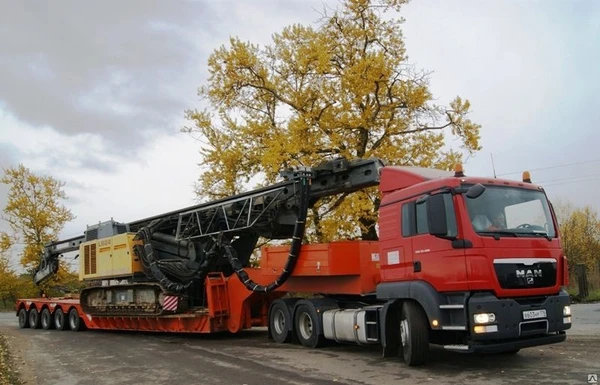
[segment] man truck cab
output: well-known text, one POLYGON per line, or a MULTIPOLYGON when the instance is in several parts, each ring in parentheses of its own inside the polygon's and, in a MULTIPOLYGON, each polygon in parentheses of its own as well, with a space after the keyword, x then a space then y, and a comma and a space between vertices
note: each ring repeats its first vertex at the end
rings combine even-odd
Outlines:
POLYGON ((526 181, 521 182, 489 178, 465 177, 460 166, 455 173, 410 167, 391 167, 383 170, 381 187, 383 195, 380 211, 381 276, 383 282, 378 288, 378 297, 391 299, 395 297, 415 299, 423 308, 430 326, 430 342, 443 344, 447 349, 465 351, 517 351, 521 348, 562 341, 571 322, 568 293, 562 287, 568 284, 567 261, 561 250, 555 217, 543 189, 526 181), (479 216, 486 215, 490 223, 483 227, 479 216))

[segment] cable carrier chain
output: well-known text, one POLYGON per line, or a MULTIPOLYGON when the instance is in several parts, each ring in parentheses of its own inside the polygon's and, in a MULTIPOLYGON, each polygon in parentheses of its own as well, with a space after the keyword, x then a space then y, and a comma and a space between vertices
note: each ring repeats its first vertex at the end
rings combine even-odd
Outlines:
POLYGON ((281 181, 255 190, 126 223, 111 220, 88 226, 83 235, 46 244, 33 280, 39 285, 57 273, 61 256, 78 251, 79 279, 86 284, 79 294, 56 298, 17 299, 16 308, 20 327, 66 330, 99 329, 199 333, 236 332, 256 326, 268 326, 269 336, 278 343, 296 341, 307 347, 319 347, 325 340, 381 345, 384 356, 401 355, 408 365, 420 365, 426 362, 430 342, 460 352, 517 352, 522 348, 562 342, 572 324, 569 297, 564 288, 568 283, 568 264, 561 249, 556 216, 543 188, 532 183, 528 172, 521 181, 466 176, 459 164, 455 172, 407 166, 386 166, 379 158, 348 160, 341 158, 324 162, 316 166, 285 169, 280 173, 281 181), (340 240, 328 243, 303 244, 307 215, 323 199, 329 208, 342 204, 347 194, 373 188, 368 194, 377 197, 377 240, 340 240), (288 241, 286 245, 264 246, 264 240, 288 241))

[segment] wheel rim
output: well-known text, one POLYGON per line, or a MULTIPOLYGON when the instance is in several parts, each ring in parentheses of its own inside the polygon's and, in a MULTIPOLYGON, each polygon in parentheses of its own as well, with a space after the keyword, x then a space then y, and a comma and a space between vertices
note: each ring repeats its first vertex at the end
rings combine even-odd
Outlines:
POLYGON ((42 324, 43 327, 47 327, 49 323, 49 316, 45 311, 44 313, 43 311, 41 320, 42 324))
POLYGON ((63 325, 63 317, 62 313, 57 312, 56 314, 55 312, 55 325, 57 329, 61 329, 63 325))
POLYGON ((409 344, 410 338, 410 333, 409 329, 408 320, 404 319, 400 321, 400 328, 401 342, 403 347, 405 347, 409 344))
POLYGON ((312 335, 313 331, 313 325, 311 317, 306 313, 301 313, 299 319, 299 330, 302 337, 306 340, 310 339, 312 335))
POLYGON ((280 335, 284 333, 286 329, 286 323, 285 316, 282 310, 280 309, 279 309, 274 313, 273 318, 273 324, 276 334, 280 335))

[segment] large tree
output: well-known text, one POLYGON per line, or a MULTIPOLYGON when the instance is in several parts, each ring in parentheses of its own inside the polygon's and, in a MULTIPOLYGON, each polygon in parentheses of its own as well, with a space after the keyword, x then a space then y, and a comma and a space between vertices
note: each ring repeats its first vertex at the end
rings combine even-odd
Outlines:
MULTIPOLYGON (((214 199, 240 192, 249 181, 259 179, 271 184, 283 168, 301 165, 310 166, 332 157, 360 158, 377 157, 389 164, 449 168, 461 159, 463 152, 472 153, 479 150, 479 125, 469 120, 470 102, 457 96, 448 106, 436 104, 429 88, 429 74, 410 65, 407 58, 398 13, 405 0, 346 0, 335 10, 325 9, 317 26, 292 25, 273 35, 272 44, 263 47, 232 37, 228 46, 222 46, 213 52, 208 61, 209 77, 207 83, 198 89, 208 108, 185 111, 191 125, 183 129, 202 140, 202 163, 206 170, 199 179, 197 192, 202 199, 214 199), (449 137, 459 138, 460 148, 450 148, 445 141, 449 137)), ((325 242, 337 236, 376 238, 375 226, 379 201, 377 189, 372 188, 350 195, 325 200, 312 210, 310 238, 325 242)))
MULTIPOLYGON (((10 238, 7 234, 1 234, 6 244, 10 239, 23 246, 20 263, 31 274, 39 265, 45 244, 56 240, 65 223, 74 219, 74 215, 60 202, 68 198, 63 189, 65 183, 48 176, 37 175, 22 165, 5 169, 0 182, 5 184, 9 187, 8 200, 1 218, 7 221, 12 231, 10 238)), ((72 280, 72 275, 63 261, 60 266, 58 274, 45 284, 43 289, 48 289, 54 286, 63 284, 72 280)))

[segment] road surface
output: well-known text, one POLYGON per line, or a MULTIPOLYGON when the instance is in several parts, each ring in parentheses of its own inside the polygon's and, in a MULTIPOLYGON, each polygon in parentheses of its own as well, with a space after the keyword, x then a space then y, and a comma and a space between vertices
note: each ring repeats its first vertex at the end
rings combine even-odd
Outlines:
POLYGON ((430 362, 427 367, 409 368, 397 359, 381 359, 379 348, 367 348, 350 345, 334 345, 315 350, 305 349, 296 345, 280 345, 268 340, 265 330, 249 331, 236 336, 222 335, 214 336, 89 331, 80 333, 22 329, 18 329, 16 317, 10 313, 0 313, 0 332, 7 335, 19 370, 27 384, 61 385, 144 384, 193 384, 260 385, 299 384, 314 385, 352 384, 374 385, 400 384, 587 384, 587 373, 600 373, 600 304, 588 305, 573 305, 574 327, 565 343, 521 350, 518 355, 464 355, 433 347, 430 362))

